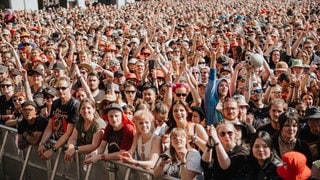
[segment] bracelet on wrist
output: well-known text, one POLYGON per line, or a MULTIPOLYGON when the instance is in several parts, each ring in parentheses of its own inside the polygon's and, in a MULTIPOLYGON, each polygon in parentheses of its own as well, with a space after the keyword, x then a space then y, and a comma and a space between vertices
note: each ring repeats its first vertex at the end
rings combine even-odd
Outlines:
POLYGON ((139 166, 139 162, 137 161, 133 164, 137 167, 139 166))
POLYGON ((107 159, 105 155, 106 154, 102 154, 101 156, 101 160, 102 160, 106 161, 107 159))
POLYGON ((54 152, 57 152, 57 148, 53 147, 50 149, 54 152))
POLYGON ((75 152, 78 152, 78 146, 74 146, 75 152))

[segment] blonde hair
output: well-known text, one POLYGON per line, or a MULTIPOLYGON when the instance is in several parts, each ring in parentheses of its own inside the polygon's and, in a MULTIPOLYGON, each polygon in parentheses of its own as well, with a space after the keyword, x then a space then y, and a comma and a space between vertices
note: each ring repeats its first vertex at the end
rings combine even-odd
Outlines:
MULTIPOLYGON (((133 116, 133 122, 135 123, 136 127, 137 127, 140 120, 147 120, 151 122, 151 132, 153 132, 155 128, 154 123, 155 119, 153 115, 150 111, 143 110, 139 110, 135 112, 133 116)), ((139 131, 138 127, 137 130, 138 131, 139 131)))
MULTIPOLYGON (((171 157, 172 162, 177 162, 178 160, 178 155, 174 148, 171 144, 172 140, 172 138, 180 136, 185 138, 187 142, 187 133, 184 129, 180 128, 176 128, 172 129, 170 136, 170 149, 169 149, 171 157)), ((187 147, 187 143, 186 144, 186 149, 187 147)))

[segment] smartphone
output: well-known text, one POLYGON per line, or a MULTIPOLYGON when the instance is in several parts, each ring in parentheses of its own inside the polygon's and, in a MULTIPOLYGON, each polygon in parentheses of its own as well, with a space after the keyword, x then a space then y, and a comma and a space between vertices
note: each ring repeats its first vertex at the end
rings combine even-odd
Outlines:
POLYGON ((170 157, 168 154, 164 153, 163 153, 158 156, 164 160, 168 160, 170 157))
POLYGON ((148 62, 149 64, 148 63, 149 70, 155 69, 155 60, 149 60, 148 62))

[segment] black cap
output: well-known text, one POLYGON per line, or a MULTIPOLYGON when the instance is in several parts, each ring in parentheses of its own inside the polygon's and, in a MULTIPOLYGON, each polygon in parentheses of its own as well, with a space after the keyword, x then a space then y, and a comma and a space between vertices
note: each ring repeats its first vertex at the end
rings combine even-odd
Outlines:
POLYGON ((28 100, 26 101, 22 104, 22 108, 23 107, 30 105, 34 106, 37 111, 38 107, 37 104, 33 101, 28 100))
POLYGON ((121 105, 116 103, 111 103, 113 104, 108 105, 106 109, 105 108, 105 113, 107 113, 111 110, 118 110, 122 112, 123 112, 122 106, 121 105))
POLYGON ((66 70, 66 67, 61 63, 55 63, 53 67, 53 69, 64 70, 66 70))
POLYGON ((124 72, 121 70, 119 70, 115 72, 114 75, 116 77, 120 77, 124 76, 124 72))
POLYGON ((36 74, 40 75, 44 77, 44 76, 43 72, 37 69, 33 69, 28 72, 29 76, 31 76, 35 74, 36 74))
POLYGON ((49 86, 45 88, 44 91, 44 97, 49 97, 49 96, 53 97, 56 96, 56 89, 50 86, 49 86))
POLYGON ((320 107, 313 106, 306 109, 306 114, 304 118, 303 119, 303 120, 314 119, 320 119, 320 107))
POLYGON ((202 108, 198 106, 193 106, 192 105, 191 110, 194 111, 198 112, 201 120, 201 122, 204 118, 205 120, 205 114, 202 108))

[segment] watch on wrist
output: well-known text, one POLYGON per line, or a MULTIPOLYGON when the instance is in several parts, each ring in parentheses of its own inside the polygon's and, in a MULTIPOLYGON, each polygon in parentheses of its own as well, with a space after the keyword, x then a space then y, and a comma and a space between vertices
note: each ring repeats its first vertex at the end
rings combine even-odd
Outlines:
POLYGON ((78 152, 78 146, 74 146, 75 151, 78 152))

